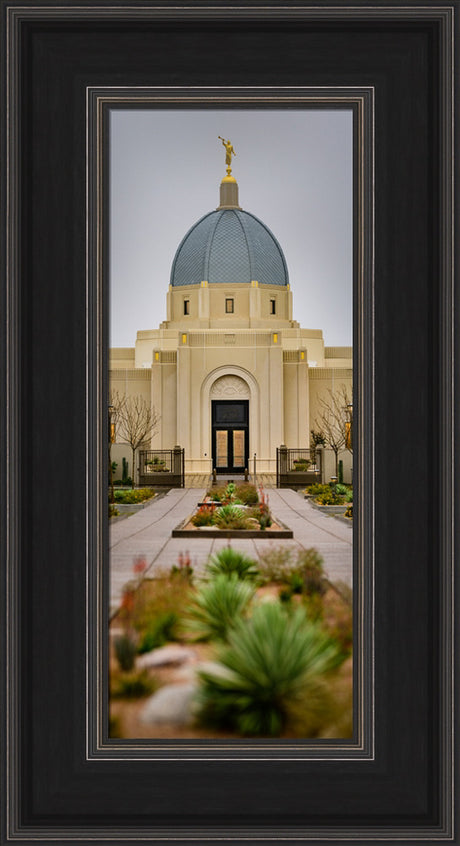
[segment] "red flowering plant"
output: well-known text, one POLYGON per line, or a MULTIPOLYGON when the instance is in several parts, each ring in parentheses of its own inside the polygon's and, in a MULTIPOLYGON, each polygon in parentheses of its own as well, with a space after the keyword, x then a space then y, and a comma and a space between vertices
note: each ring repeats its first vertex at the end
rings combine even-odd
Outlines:
POLYGON ((135 578, 124 585, 119 613, 119 617, 122 622, 126 634, 129 634, 135 627, 135 623, 134 619, 141 609, 142 599, 140 599, 140 593, 138 589, 143 579, 144 574, 147 568, 147 562, 144 556, 138 555, 133 560, 133 571, 135 578))
POLYGON ((250 518, 255 518, 259 523, 261 530, 263 530, 272 525, 272 519, 269 504, 269 500, 268 496, 264 491, 262 485, 259 488, 259 501, 257 505, 254 505, 249 514, 250 518))
POLYGON ((215 512, 216 506, 213 504, 202 504, 196 514, 192 517, 191 521, 193 525, 197 527, 213 525, 215 521, 215 512))
POLYGON ((181 552, 179 554, 177 567, 175 564, 171 569, 171 576, 178 576, 190 582, 191 582, 193 574, 193 568, 191 564, 190 556, 188 550, 186 550, 185 555, 181 552))

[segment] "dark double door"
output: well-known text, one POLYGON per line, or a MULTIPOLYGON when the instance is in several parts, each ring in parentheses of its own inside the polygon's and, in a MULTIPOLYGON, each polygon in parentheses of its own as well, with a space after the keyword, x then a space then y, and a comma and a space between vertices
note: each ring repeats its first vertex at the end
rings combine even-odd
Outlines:
POLYGON ((248 467, 249 453, 249 440, 248 436, 249 422, 249 400, 234 401, 230 400, 213 400, 212 405, 212 449, 213 465, 217 473, 242 473, 248 467))

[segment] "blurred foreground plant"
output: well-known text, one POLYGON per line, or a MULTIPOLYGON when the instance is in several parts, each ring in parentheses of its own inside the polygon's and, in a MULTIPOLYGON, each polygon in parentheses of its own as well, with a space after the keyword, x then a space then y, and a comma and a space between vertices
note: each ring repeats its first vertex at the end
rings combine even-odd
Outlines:
POLYGON ((308 620, 304 609, 300 607, 290 614, 277 602, 267 602, 255 608, 250 621, 238 620, 228 635, 228 646, 223 647, 218 654, 219 665, 212 671, 202 670, 199 674, 202 683, 199 692, 200 718, 206 724, 232 728, 244 735, 276 736, 294 726, 308 737, 318 731, 318 712, 327 711, 327 689, 323 680, 324 675, 340 664, 343 658, 335 642, 316 625, 308 620))
POLYGON ((229 630, 234 624, 236 619, 243 617, 254 594, 254 586, 248 581, 240 580, 236 574, 227 575, 222 573, 217 575, 208 583, 203 584, 194 596, 193 603, 189 606, 186 626, 195 636, 196 640, 225 639, 229 630))

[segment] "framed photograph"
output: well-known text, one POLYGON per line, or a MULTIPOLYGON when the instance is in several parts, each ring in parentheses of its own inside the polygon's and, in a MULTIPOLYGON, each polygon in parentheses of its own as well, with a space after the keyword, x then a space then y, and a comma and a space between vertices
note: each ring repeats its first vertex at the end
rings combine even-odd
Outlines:
MULTIPOLYGON (((110 167, 94 177, 100 221, 109 220, 110 272, 93 268, 96 288, 109 289, 111 331, 108 362, 110 429, 109 461, 110 499, 109 567, 102 577, 109 585, 109 665, 102 678, 110 677, 110 751, 120 739, 126 752, 128 739, 195 739, 193 754, 209 755, 209 748, 197 749, 197 738, 229 739, 248 755, 248 732, 257 743, 253 755, 262 754, 262 737, 285 739, 295 755, 307 754, 305 740, 315 740, 314 755, 361 754, 373 735, 372 720, 363 714, 358 690, 353 721, 353 541, 353 474, 363 501, 371 502, 372 492, 358 482, 365 464, 353 452, 351 427, 360 428, 353 402, 353 226, 363 251, 355 270, 356 289, 373 277, 372 222, 369 204, 373 156, 362 140, 362 127, 372 125, 373 91, 352 89, 271 89, 252 93, 233 86, 217 109, 213 90, 97 89, 88 103, 100 117, 91 147, 108 135, 110 167), (229 657, 224 646, 238 621, 249 623, 250 651, 264 677, 259 686, 249 665, 222 691, 214 673, 242 649, 241 635, 234 635, 229 657), (296 636, 288 627, 270 647, 257 631, 267 615, 279 615, 281 629, 295 610, 310 623, 296 636), (302 649, 304 669, 286 659, 300 637, 313 635, 315 647, 302 649), (241 684, 251 700, 238 711, 241 684), (322 656, 311 679, 309 669, 318 648, 322 656), (262 639, 270 661, 258 652, 262 639), (230 129, 239 151, 227 139, 230 129)), ((364 678, 362 660, 372 673, 372 557, 357 544, 355 682, 364 678)), ((371 348, 373 281, 355 317, 364 348, 371 348)), ((371 385, 357 362, 360 397, 372 406, 371 385)), ((155 749, 145 741, 142 756, 173 751, 173 744, 155 749)), ((107 232, 103 223, 90 229, 102 233, 100 252, 107 232)), ((191 743, 173 752, 192 754, 191 743)))
MULTIPOLYGON (((453 159, 459 138, 454 116, 459 4, 268 4, 68 3, 57 6, 34 0, 27 4, 3 2, 2 157, 3 161, 2 310, 4 328, 1 423, 5 446, 2 470, 3 631, 4 637, 2 842, 240 843, 459 842, 455 778, 459 765, 454 730, 458 714, 456 586, 455 578, 457 498, 455 324, 458 289, 454 212, 459 199, 453 159), (203 111, 203 126, 215 112, 278 115, 268 134, 272 142, 298 111, 302 117, 313 110, 349 113, 352 125, 353 243, 353 473, 358 496, 353 517, 354 652, 352 733, 314 736, 141 737, 112 731, 109 716, 109 623, 111 595, 107 485, 111 463, 109 348, 128 345, 110 341, 111 278, 121 259, 114 256, 113 179, 114 123, 122 114, 184 116, 183 130, 203 111)), ((245 468, 245 432, 251 436, 251 395, 242 398, 238 435, 218 417, 221 399, 209 383, 209 432, 192 461, 219 463, 223 445, 222 431, 231 432, 233 449, 225 453, 224 470, 245 468)), ((179 301, 182 319, 194 318, 196 279, 179 275, 169 279, 170 320, 179 301)), ((137 368, 156 380, 155 365, 171 349, 154 338, 137 368)), ((223 321, 242 320, 237 291, 226 278, 222 297, 223 321)), ((269 290, 266 306, 272 348, 281 340, 270 322, 287 291, 269 290)), ((226 128, 222 140, 231 172, 241 152, 226 128)), ((239 209, 230 182, 220 194, 220 209, 239 209)), ((315 222, 301 211, 306 244, 315 222)), ((191 345, 181 323, 177 348, 191 345)), ((156 330, 164 317, 136 330, 156 330)), ((168 281, 151 280, 165 295, 168 281)), ((128 258, 125 272, 139 273, 128 258)), ((128 213, 119 226, 132 226, 128 213)))

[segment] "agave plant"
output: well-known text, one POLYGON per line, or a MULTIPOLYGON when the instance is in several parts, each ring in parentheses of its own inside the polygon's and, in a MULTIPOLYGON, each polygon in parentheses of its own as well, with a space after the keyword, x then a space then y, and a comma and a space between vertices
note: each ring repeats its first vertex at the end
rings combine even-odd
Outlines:
POLYGON ((188 617, 186 624, 187 629, 194 633, 196 640, 225 639, 230 628, 234 624, 236 619, 244 615, 254 594, 254 588, 249 581, 241 581, 236 574, 227 575, 219 574, 211 582, 202 585, 195 595, 193 604, 187 609, 188 617))
POLYGON ((200 671, 201 685, 199 695, 201 720, 206 723, 234 729, 244 735, 277 736, 294 722, 303 723, 303 730, 307 731, 309 706, 316 713, 318 709, 318 698, 323 675, 340 663, 342 657, 336 643, 315 624, 308 621, 304 610, 300 607, 290 614, 277 602, 266 602, 256 607, 249 621, 238 620, 228 634, 228 644, 218 654, 219 665, 214 670, 200 671))
POLYGON ((220 529, 245 529, 247 526, 247 516, 244 510, 233 504, 226 504, 216 510, 215 523, 220 529))
POLYGON ((258 575, 258 569, 254 560, 230 546, 226 546, 209 559, 206 565, 206 574, 210 576, 215 576, 221 574, 227 575, 236 574, 239 579, 255 579, 258 575))

